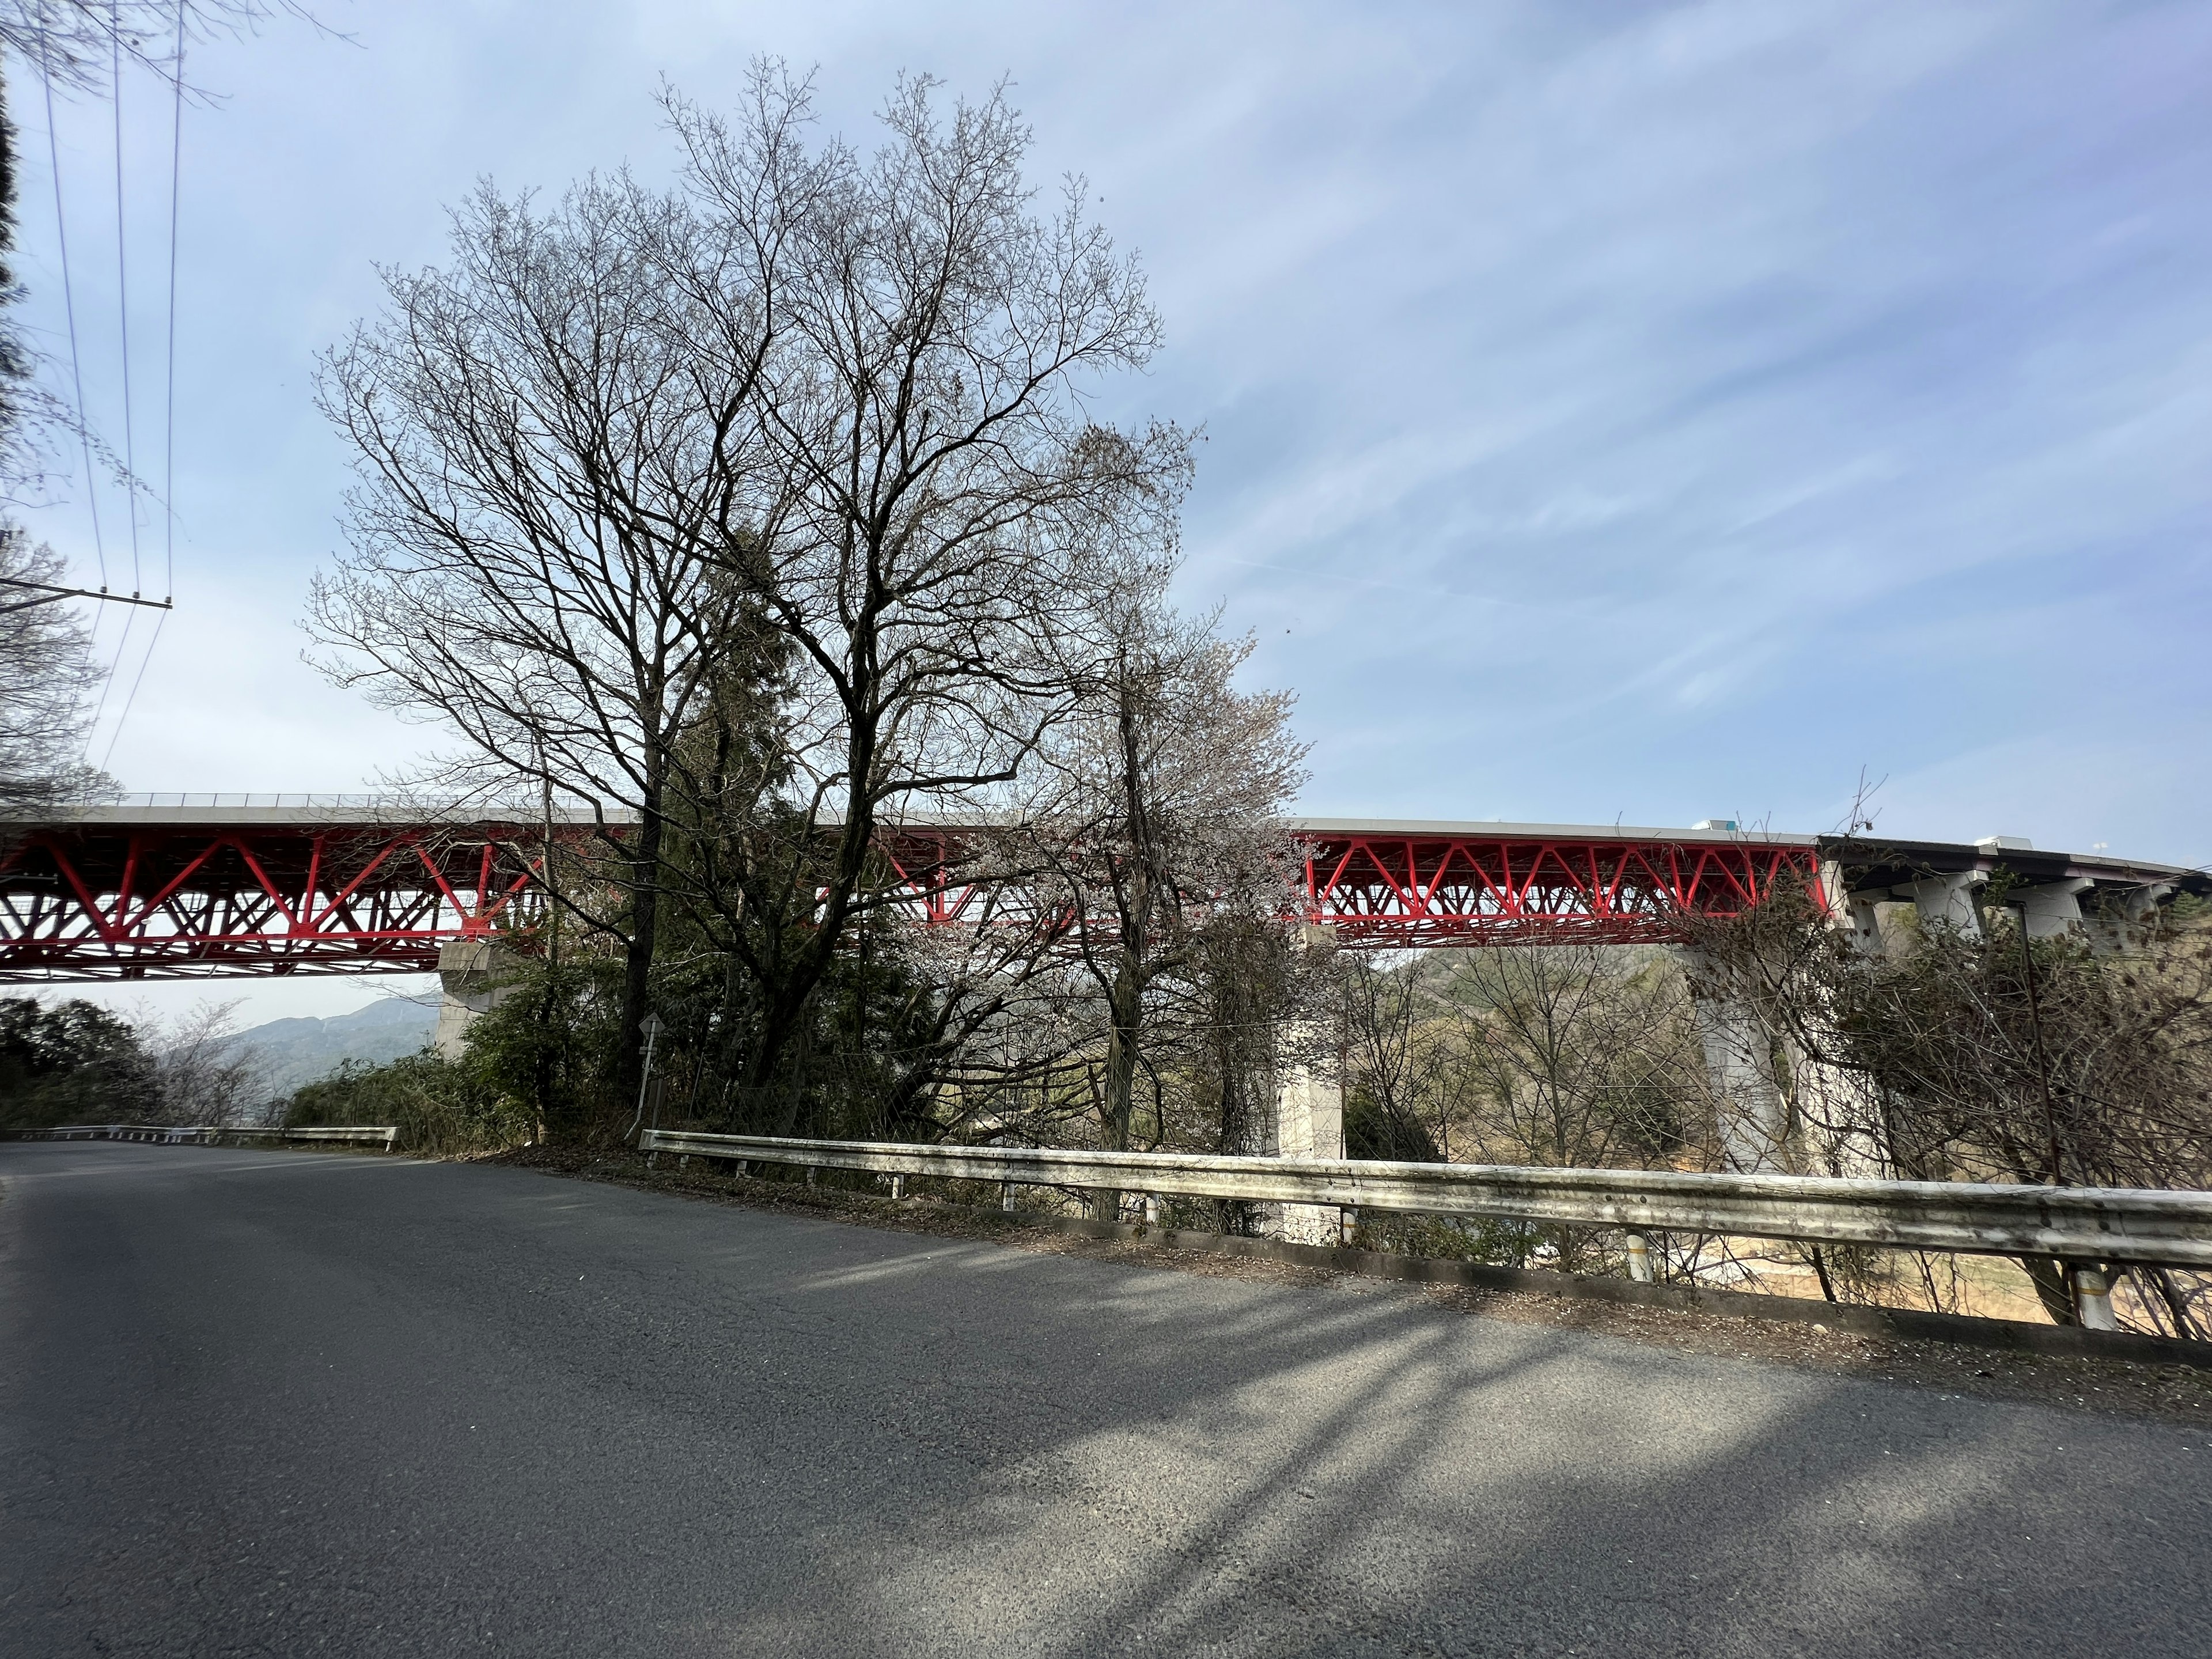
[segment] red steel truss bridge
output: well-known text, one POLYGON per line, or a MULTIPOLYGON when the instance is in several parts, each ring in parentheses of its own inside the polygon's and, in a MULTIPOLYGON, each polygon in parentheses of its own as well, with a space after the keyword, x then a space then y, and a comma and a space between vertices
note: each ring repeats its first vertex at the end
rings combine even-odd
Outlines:
MULTIPOLYGON (((435 969, 442 945, 526 927, 537 914, 536 858, 546 830, 526 815, 442 816, 372 803, 269 797, 270 805, 160 805, 84 808, 37 823, 0 825, 0 981, 141 979, 248 975, 416 972, 435 969)), ((2166 866, 1977 844, 1917 843, 1862 854, 1833 839, 1701 826, 1695 830, 1308 819, 1292 823, 1304 856, 1304 915, 1358 949, 1589 942, 1630 945, 1680 938, 1686 917, 1735 915, 1787 882, 1807 884, 1831 908, 1940 872, 1986 871, 1994 860, 2055 890, 2202 880, 2166 866)), ((960 870, 966 836, 954 825, 887 829, 882 842, 921 921, 957 927, 983 908, 960 870)), ((590 835, 587 821, 556 820, 555 838, 590 835)))

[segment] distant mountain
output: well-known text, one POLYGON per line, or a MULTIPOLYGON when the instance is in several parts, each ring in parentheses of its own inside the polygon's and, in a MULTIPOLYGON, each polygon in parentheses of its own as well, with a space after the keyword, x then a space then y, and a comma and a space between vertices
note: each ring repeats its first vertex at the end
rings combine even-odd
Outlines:
POLYGON ((232 1051, 256 1050, 264 1065, 268 1086, 272 1093, 285 1094, 331 1073, 348 1060, 381 1064, 418 1051, 431 1040, 437 1018, 437 1005, 387 997, 349 1013, 326 1018, 297 1018, 276 1020, 246 1030, 232 1039, 232 1051))

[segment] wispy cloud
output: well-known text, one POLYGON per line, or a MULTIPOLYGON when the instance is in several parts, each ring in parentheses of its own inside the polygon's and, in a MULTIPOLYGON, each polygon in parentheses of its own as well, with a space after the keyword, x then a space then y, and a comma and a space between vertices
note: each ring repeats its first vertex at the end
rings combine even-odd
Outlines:
MULTIPOLYGON (((333 744, 295 731, 326 696, 292 659, 300 591, 331 542, 343 457, 307 406, 311 352, 376 301, 371 262, 434 258, 448 203, 478 174, 552 188, 590 167, 668 165, 650 95, 662 73, 706 100, 731 94, 754 52, 820 64, 824 122, 860 138, 896 69, 932 70, 970 93, 1008 75, 1036 131, 1039 183, 1081 171, 1122 241, 1144 251, 1172 348, 1115 406, 1204 425, 1207 437, 1188 525, 1191 590, 1261 636, 1255 672, 1300 688, 1320 810, 1687 822, 1721 803, 1780 822, 1829 823, 1862 764, 1899 776, 1890 827, 1938 836, 2071 821, 2079 793, 2062 768, 2028 788, 1990 757, 2039 750, 2091 767, 2109 804, 2095 836, 2147 854, 2194 855, 2212 800, 2203 769, 2171 764, 2157 786, 2113 783, 2105 733, 2157 730, 2130 765, 2212 738, 2212 671, 2197 641, 2212 588, 2212 222, 2201 201, 2212 164, 2212 12, 2185 6, 1728 1, 1630 8, 1439 4, 778 6, 687 3, 457 7, 396 0, 357 20, 358 50, 283 27, 207 57, 226 107, 188 118, 179 404, 180 499, 191 523, 176 615, 115 763, 138 787, 342 787, 418 748, 422 733, 364 714, 333 744)), ((86 272, 100 270, 105 138, 88 115, 64 131, 86 272)), ((33 193, 26 191, 30 320, 61 338, 58 283, 33 193)), ((125 108, 132 155, 161 153, 152 103, 125 108)), ((37 527, 81 550, 86 526, 64 507, 37 527)), ((135 246, 161 246, 154 185, 135 246)), ((112 295, 85 290, 83 315, 112 315, 112 295)))

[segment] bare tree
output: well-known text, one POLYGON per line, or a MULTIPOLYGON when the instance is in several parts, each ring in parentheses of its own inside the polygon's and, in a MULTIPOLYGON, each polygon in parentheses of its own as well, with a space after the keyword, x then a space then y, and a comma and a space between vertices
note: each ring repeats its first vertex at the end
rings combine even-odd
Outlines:
POLYGON ((1576 1167, 1652 1166, 1678 1153, 1696 1136, 1685 1101, 1702 1095, 1702 1072, 1692 1039, 1687 996, 1680 978, 1652 955, 1593 944, 1469 951, 1453 964, 1452 993, 1462 1016, 1459 1043, 1485 1103, 1472 1128, 1482 1157, 1495 1161, 1576 1167))
POLYGON ((313 22, 309 9, 284 0, 272 5, 264 0, 0 0, 0 48, 40 71, 58 88, 100 95, 112 94, 114 75, 125 64, 173 82, 184 74, 184 52, 192 42, 247 33, 281 12, 313 22))
POLYGON ((623 178, 579 186, 547 214, 483 190, 456 218, 453 270, 388 277, 388 313, 327 359, 323 399, 362 457, 349 555, 314 592, 312 622, 334 676, 456 730, 469 745, 444 777, 495 790, 526 779, 593 807, 629 806, 639 828, 606 837, 629 890, 624 1088, 629 1088, 664 898, 744 982, 743 1097, 757 1122, 783 1127, 799 1108, 786 1066, 817 990, 868 919, 899 901, 876 842, 878 823, 930 812, 972 817, 998 809, 1073 696, 1053 641, 1082 599, 1082 563, 1101 543, 1170 518, 1189 468, 1187 441, 1170 428, 1103 428, 1082 402, 1102 373, 1143 364, 1158 333, 1136 270, 1083 216, 1079 186, 1056 217, 1036 218, 1019 173, 1029 136, 1000 96, 939 116, 927 81, 903 81, 884 112, 887 142, 867 160, 836 141, 807 149, 808 90, 764 64, 732 123, 672 97, 669 117, 688 158, 683 187, 659 196, 623 178))
POLYGON ((1445 994, 1449 972, 1433 953, 1416 953, 1389 963, 1363 956, 1349 958, 1341 973, 1348 1074, 1346 1079, 1346 1156, 1413 1160, 1452 1158, 1452 1121, 1464 1112, 1470 1072, 1462 1052, 1463 1011, 1452 1005, 1445 994))
POLYGON ((1076 599, 1084 552, 1134 519, 1170 515, 1189 468, 1187 441, 1171 427, 1121 431, 1095 422, 1083 399, 1103 375, 1148 362, 1159 332, 1139 272, 1085 216, 1079 180, 1053 217, 1036 217, 1020 171, 1030 135, 1000 94, 939 113, 928 79, 902 79, 883 112, 885 143, 867 159, 834 140, 809 153, 797 142, 810 94, 772 64, 757 66, 745 112, 734 125, 678 100, 669 105, 696 200, 753 262, 749 278, 771 296, 776 326, 752 433, 766 454, 749 547, 732 568, 762 598, 763 618, 790 643, 793 682, 784 733, 793 773, 789 845, 746 893, 749 924, 729 938, 762 1003, 748 1085, 767 1089, 854 919, 889 898, 871 872, 878 823, 923 813, 987 813, 1006 792, 1069 700, 1050 641, 1076 599))
MULTIPOLYGON (((1034 821, 1040 861, 1064 896, 1078 958, 1102 1004, 1104 1043, 1097 1134, 1102 1147, 1126 1150, 1149 1007, 1172 982, 1189 990, 1206 949, 1208 923, 1230 916, 1277 918, 1285 913, 1294 866, 1280 816, 1303 781, 1305 747, 1289 731, 1290 693, 1239 691, 1233 681, 1254 642, 1221 638, 1215 615, 1180 616, 1167 598, 1173 558, 1158 550, 1103 570, 1069 676, 1080 697, 1042 752, 1048 780, 1034 821)), ((1239 1086, 1233 1066, 1221 1075, 1228 1090, 1239 1086)))
POLYGON ((91 720, 91 697, 106 672, 94 655, 91 630, 74 611, 20 584, 63 585, 64 562, 48 547, 33 544, 20 529, 0 528, 0 814, 16 816, 47 810, 61 802, 96 799, 112 787, 108 780, 82 759, 91 720))
MULTIPOLYGON (((2029 939, 2003 903, 2008 884, 2000 872, 1971 927, 1925 918, 1872 950, 1832 923, 1808 896, 1785 893, 1741 917, 1708 925, 1699 950, 1756 994, 1789 1055, 1790 1104, 1813 1167, 1921 1179, 2003 1180, 2034 1183, 2200 1188, 2212 1183, 2212 937, 2196 924, 2151 923, 2115 952, 2075 934, 2029 939)), ((2021 1262, 2049 1314, 2063 1323, 2075 1317, 2066 1264, 2033 1256, 2021 1262)), ((2191 1295, 2172 1276, 2143 1273, 2146 1303, 2185 1331, 2191 1295)))
POLYGON ((174 1125, 237 1125, 255 1115, 265 1120, 282 1111, 266 1090, 264 1059, 258 1050, 239 1042, 236 1016, 239 1000, 221 1003, 202 1002, 168 1023, 142 1017, 137 1023, 154 1058, 155 1121, 174 1125))
MULTIPOLYGON (((177 97, 206 97, 185 79, 186 49, 194 41, 248 32, 280 10, 314 22, 308 10, 287 0, 271 5, 262 0, 0 0, 0 52, 32 69, 41 79, 49 105, 55 94, 113 97, 126 66, 145 70, 170 86, 177 97)), ((0 488, 21 489, 40 479, 49 434, 65 433, 81 444, 88 462, 95 453, 132 489, 139 487, 89 429, 81 410, 34 383, 41 356, 7 310, 22 295, 11 273, 20 167, 14 125, 7 118, 3 89, 0 89, 0 488)))
POLYGON ((696 276, 719 253, 683 202, 620 177, 580 184, 548 211, 483 187, 454 216, 450 268, 386 276, 387 310, 324 359, 320 406, 353 443, 361 483, 349 498, 349 550, 310 592, 310 623, 326 673, 386 706, 440 720, 467 745, 422 780, 469 793, 545 794, 592 811, 627 914, 586 914, 589 925, 619 933, 627 953, 618 1095, 635 1091, 639 1028, 647 1006, 673 751, 731 677, 745 599, 727 573, 738 565, 746 451, 732 436, 745 419, 765 333, 759 295, 726 279, 706 302, 696 276), (750 325, 751 355, 732 350, 733 335, 750 325))

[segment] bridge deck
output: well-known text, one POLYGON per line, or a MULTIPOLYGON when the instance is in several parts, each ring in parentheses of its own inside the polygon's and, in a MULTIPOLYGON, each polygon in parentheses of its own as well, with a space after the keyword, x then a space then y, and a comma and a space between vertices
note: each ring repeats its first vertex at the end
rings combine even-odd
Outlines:
MULTIPOLYGON (((0 834, 0 981, 426 971, 445 944, 529 923, 544 823, 532 813, 434 812, 395 802, 261 803, 89 807, 0 834)), ((1304 853, 1304 915, 1356 949, 1593 941, 1623 944, 1678 939, 1687 916, 1732 915, 1793 880, 1831 896, 1861 884, 1882 891, 1913 875, 2008 868, 2032 883, 2075 881, 2106 889, 2203 881, 2172 866, 1975 843, 1878 844, 1757 830, 1301 817, 1288 826, 1304 853)), ((964 925, 981 912, 969 858, 989 825, 907 819, 880 836, 916 918, 940 926, 964 925)), ((622 834, 634 819, 568 812, 555 815, 556 839, 622 834)))

